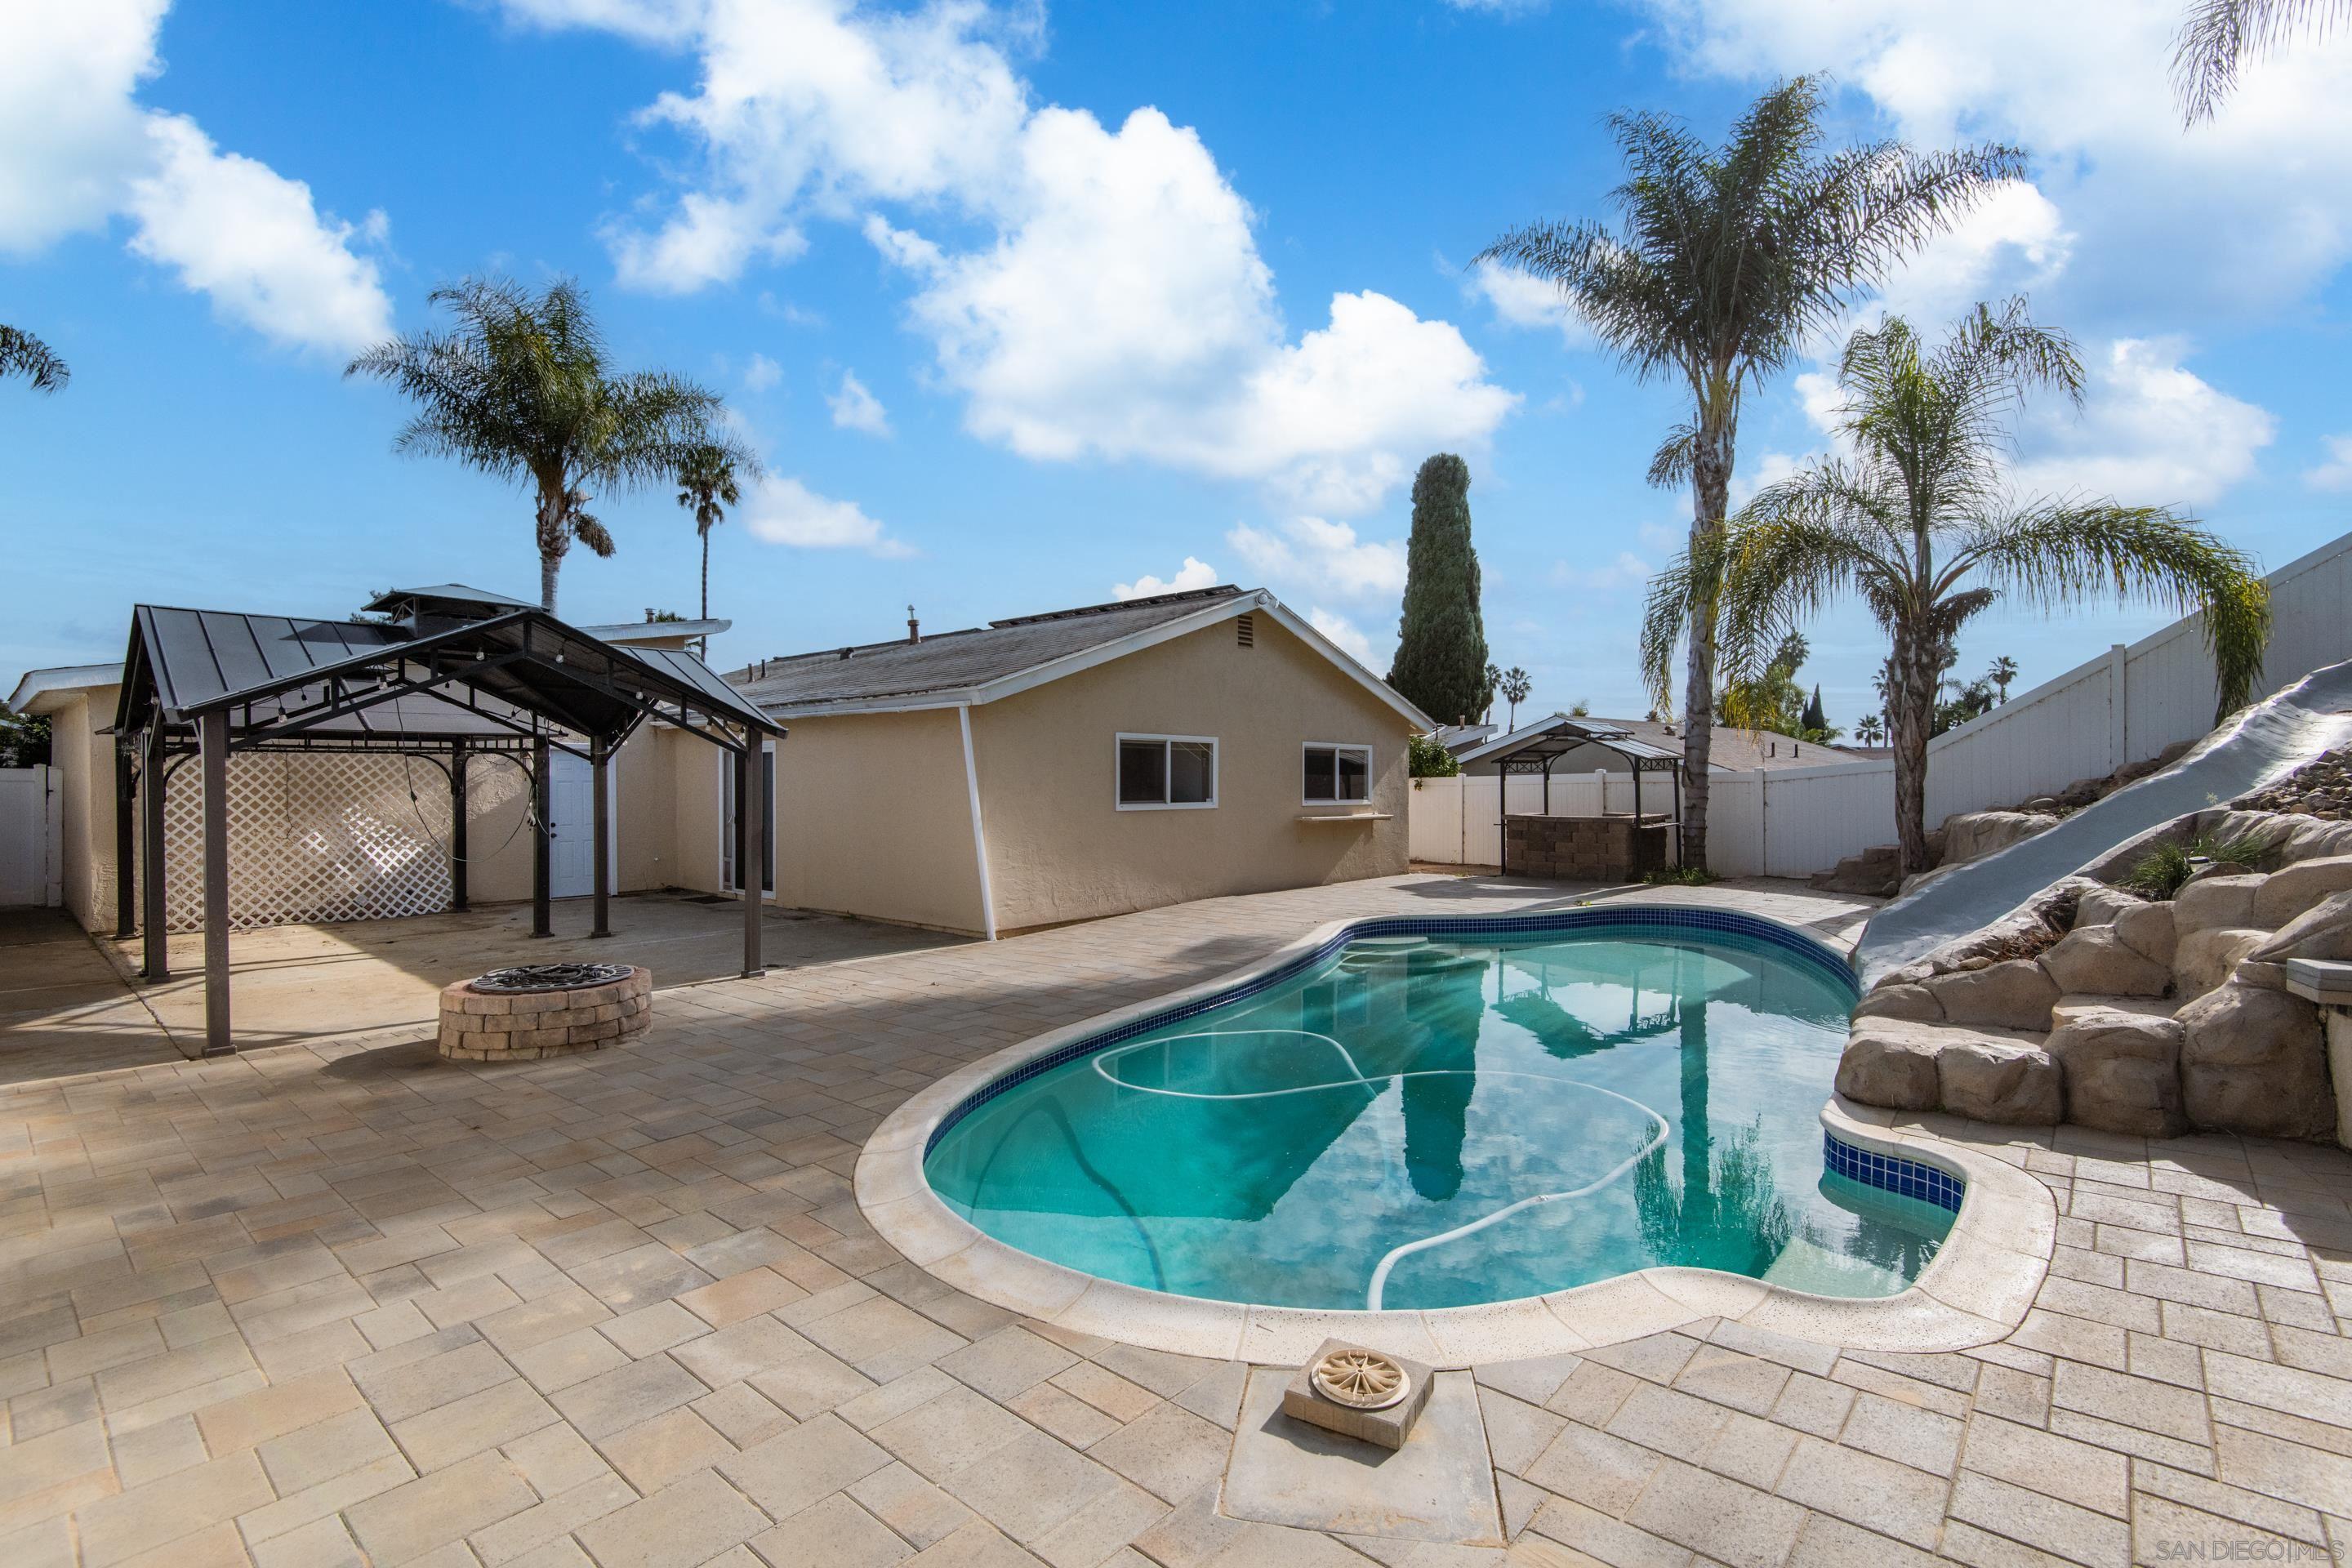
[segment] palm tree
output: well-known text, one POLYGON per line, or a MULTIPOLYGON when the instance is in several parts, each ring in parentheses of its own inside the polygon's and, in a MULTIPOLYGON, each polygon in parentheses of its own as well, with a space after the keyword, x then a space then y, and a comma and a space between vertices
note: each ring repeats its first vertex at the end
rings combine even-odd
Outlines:
POLYGON ((395 450, 450 457, 486 473, 533 486, 543 609, 554 612, 561 561, 576 541, 602 558, 615 551, 610 533, 585 509, 593 492, 623 492, 666 481, 699 447, 716 447, 755 474, 756 458, 719 427, 722 400, 692 382, 661 372, 615 373, 580 286, 560 278, 537 297, 504 279, 471 279, 435 289, 428 298, 457 319, 454 332, 420 331, 390 340, 353 359, 344 374, 388 380, 420 407, 395 440, 395 450))
MULTIPOLYGON (((2015 500, 2001 483, 2007 420, 2029 390, 2049 386, 2079 402, 2084 374, 2071 340, 2031 321, 2022 300, 1996 310, 1981 305, 1930 350, 1899 317, 1850 337, 1841 358, 1839 435, 1855 455, 1820 460, 1756 496, 1713 544, 1714 561, 1675 561, 1654 589, 1652 616, 1682 599, 1694 575, 1719 584, 1726 662, 1744 673, 1788 630, 1849 593, 1858 596, 1890 636, 1886 711, 1895 752, 1897 828, 1906 873, 1927 868, 1924 808, 1927 753, 1943 667, 1963 625, 2006 593, 2047 611, 2084 604, 2107 592, 2182 612, 2200 610, 2224 712, 2247 701, 2270 630, 2269 597, 2248 556, 2173 510, 2074 498, 2015 500)), ((1659 644, 1649 645, 1653 682, 1668 678, 1659 644)))
POLYGON ((2012 658, 2004 655, 1995 658, 1988 670, 1987 679, 1995 689, 1998 702, 2004 705, 2008 700, 2010 687, 2019 674, 2019 668, 2012 658))
POLYGON ((2281 50, 2298 34, 2309 41, 2322 41, 2334 27, 2352 22, 2352 0, 2194 0, 2176 37, 2171 74, 2186 125, 2213 119, 2222 100, 2236 89, 2242 69, 2252 62, 2281 50))
POLYGON ((1855 737, 1865 746, 1876 746, 1885 734, 1885 726, 1881 717, 1874 712, 1862 716, 1855 723, 1855 737))
MULTIPOLYGON (((678 468, 677 503, 693 513, 701 549, 700 619, 709 620, 709 532, 725 519, 725 509, 739 504, 740 498, 734 459, 728 451, 713 445, 696 447, 678 468)), ((708 636, 702 639, 704 654, 708 653, 708 636)))
POLYGON ((53 392, 64 388, 71 374, 66 363, 37 337, 12 326, 0 325, 0 378, 23 374, 36 391, 53 392))
POLYGON ((1531 694, 1531 679, 1523 668, 1516 666, 1500 675, 1496 689, 1508 704, 1508 721, 1506 727, 1507 731, 1516 729, 1516 708, 1531 694))
MULTIPOLYGON (((2024 154, 2001 144, 1924 155, 1893 140, 1822 153, 1823 83, 1801 77, 1768 90, 1747 110, 1722 148, 1705 145, 1679 121, 1654 112, 1619 113, 1610 121, 1628 176, 1612 195, 1624 222, 1615 232, 1591 221, 1536 223, 1504 236, 1476 259, 1507 263, 1554 282, 1602 343, 1639 377, 1678 380, 1689 388, 1693 415, 1669 434, 1649 466, 1653 484, 1693 488, 1692 558, 1708 560, 1726 515, 1741 395, 1781 368, 1804 343, 1833 322, 1855 290, 1876 281, 1928 237, 1947 227, 1993 184, 2024 174, 2024 154)), ((1717 632, 1714 585, 1697 579, 1664 632, 1687 631, 1683 863, 1705 866, 1717 632)))

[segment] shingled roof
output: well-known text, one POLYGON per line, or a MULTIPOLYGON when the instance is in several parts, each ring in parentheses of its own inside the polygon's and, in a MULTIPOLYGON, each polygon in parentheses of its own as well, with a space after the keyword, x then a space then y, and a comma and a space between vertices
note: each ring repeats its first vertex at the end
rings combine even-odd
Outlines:
POLYGON ((1425 728, 1428 721, 1390 688, 1265 592, 1224 585, 994 620, 984 626, 760 660, 728 674, 729 682, 773 717, 953 706, 988 701, 1220 621, 1263 612, 1291 630, 1412 721, 1425 728))

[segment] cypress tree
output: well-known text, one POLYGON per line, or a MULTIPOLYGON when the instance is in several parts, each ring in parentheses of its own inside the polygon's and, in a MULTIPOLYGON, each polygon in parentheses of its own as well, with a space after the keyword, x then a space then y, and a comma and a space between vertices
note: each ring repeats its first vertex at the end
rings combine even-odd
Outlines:
POLYGON ((1408 563, 1397 651, 1388 678, 1391 686, 1442 724, 1483 712, 1492 703, 1487 645, 1483 627, 1480 569, 1472 541, 1467 465, 1457 455, 1439 454, 1425 460, 1414 480, 1408 563))
POLYGON ((1810 701, 1804 710, 1801 719, 1801 728, 1811 734, 1827 731, 1828 725, 1820 686, 1816 684, 1810 701))

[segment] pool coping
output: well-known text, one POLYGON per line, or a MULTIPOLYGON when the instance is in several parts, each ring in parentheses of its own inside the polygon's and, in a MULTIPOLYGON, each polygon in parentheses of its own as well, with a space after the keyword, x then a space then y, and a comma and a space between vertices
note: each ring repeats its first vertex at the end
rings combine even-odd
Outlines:
MULTIPOLYGON (((1825 1131, 1853 1148, 1932 1166, 1967 1184, 1960 1208, 1937 1256, 1910 1288, 1892 1297, 1864 1299, 1816 1296, 1741 1275, 1686 1267, 1656 1267, 1536 1297, 1467 1307, 1375 1311, 1250 1305, 1156 1291, 1086 1274, 1011 1247, 958 1216, 930 1188, 922 1165, 932 1138, 974 1092, 1025 1065, 1087 1040, 1261 983, 1359 931, 1395 923, 1396 917, 1363 917, 1328 921, 1239 970, 1068 1025, 995 1052, 943 1077, 903 1101, 866 1140, 855 1168, 855 1199, 874 1230, 919 1268, 971 1296, 1057 1327, 1163 1352, 1271 1365, 1297 1365, 1328 1336, 1351 1337, 1444 1369, 1578 1352, 1712 1319, 1855 1350, 1957 1351, 2001 1340, 2022 1321, 2047 1270, 2056 1238, 2056 1205, 2048 1188, 2013 1163, 1913 1118, 1832 1098, 1820 1114, 1825 1131)), ((1768 917, 1690 904, 1612 900, 1592 908, 1615 912, 1735 913, 1823 949, 1818 937, 1768 917)), ((1468 917, 1484 931, 1557 925, 1561 910, 1468 917)))

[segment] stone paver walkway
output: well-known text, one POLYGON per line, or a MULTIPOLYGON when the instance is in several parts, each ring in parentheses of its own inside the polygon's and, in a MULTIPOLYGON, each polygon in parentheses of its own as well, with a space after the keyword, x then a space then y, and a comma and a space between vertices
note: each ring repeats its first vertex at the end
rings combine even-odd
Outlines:
MULTIPOLYGON (((1498 1564, 1507 1553, 1315 1535, 1224 1520, 1215 1510, 1244 1370, 1068 1335, 953 1292, 898 1258, 864 1226, 848 1186, 860 1140, 909 1090, 1012 1040, 1230 968, 1335 915, 1525 906, 1558 890, 1413 879, 1185 906, 1022 939, 665 992, 642 1047, 525 1068, 460 1068, 415 1046, 297 1047, 13 1087, 0 1106, 0 1565, 565 1565, 1145 1564, 1498 1564)), ((1478 1370, 1512 1563, 1901 1564, 1936 1555, 1982 1565, 2317 1560, 2352 1548, 2352 1158, 2334 1150, 2211 1139, 2158 1145, 2072 1133, 1997 1144, 2058 1194, 2062 1246, 2033 1313, 2008 1342, 1959 1355, 1865 1355, 1711 1323, 1574 1357, 1478 1370)), ((1789 889, 1699 892, 1834 931, 1858 906, 1789 889)))

